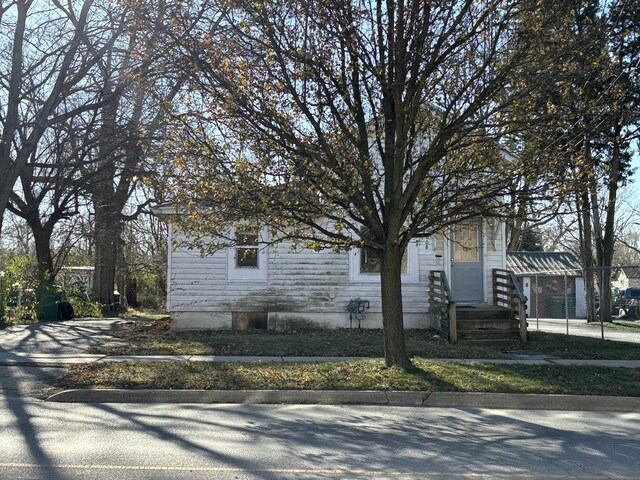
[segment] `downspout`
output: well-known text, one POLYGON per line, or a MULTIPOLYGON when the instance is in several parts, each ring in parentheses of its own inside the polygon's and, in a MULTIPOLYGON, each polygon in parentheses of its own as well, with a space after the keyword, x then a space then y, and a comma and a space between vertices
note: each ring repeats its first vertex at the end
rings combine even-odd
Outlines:
POLYGON ((168 241, 167 264, 167 275, 166 286, 167 290, 166 309, 168 313, 171 313, 171 304, 172 264, 172 245, 173 227, 171 222, 167 222, 168 224, 168 241))

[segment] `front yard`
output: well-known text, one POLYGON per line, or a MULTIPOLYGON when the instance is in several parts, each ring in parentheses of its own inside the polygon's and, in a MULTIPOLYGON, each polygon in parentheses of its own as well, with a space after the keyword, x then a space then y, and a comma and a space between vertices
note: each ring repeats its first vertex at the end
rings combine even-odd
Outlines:
MULTIPOLYGON (((119 326, 113 333, 116 341, 92 350, 92 353, 101 353, 109 355, 203 355, 276 356, 334 356, 383 357, 383 339, 381 330, 369 329, 308 330, 302 331, 238 331, 170 332, 168 318, 159 320, 137 321, 119 326)), ((497 350, 462 345, 452 346, 435 332, 428 330, 408 330, 406 337, 408 353, 412 356, 428 356, 432 358, 501 358, 502 354, 497 350)))
MULTIPOLYGON (((174 333, 169 330, 169 322, 167 318, 137 321, 119 326, 113 334, 117 340, 91 351, 111 355, 218 355, 281 356, 353 356, 378 358, 383 356, 382 330, 362 330, 354 329, 290 331, 279 332, 271 331, 219 331, 174 333)), ((561 358, 592 359, 640 359, 640 344, 609 341, 592 338, 532 331, 530 335, 530 341, 526 348, 527 352, 561 358)), ((408 330, 406 334, 407 348, 410 355, 426 358, 465 358, 469 359, 504 358, 505 354, 498 349, 451 344, 431 330, 408 330)))
POLYGON ((548 357, 586 359, 640 359, 640 344, 607 341, 591 338, 530 331, 530 341, 525 351, 514 349, 506 352, 496 349, 449 344, 432 330, 409 330, 406 335, 408 351, 413 358, 413 367, 406 369, 385 367, 382 360, 383 350, 382 332, 378 330, 311 330, 296 332, 252 331, 170 332, 168 319, 149 319, 120 325, 114 333, 114 340, 92 351, 98 353, 117 355, 217 355, 345 357, 370 357, 362 360, 338 362, 217 363, 205 362, 117 362, 97 363, 70 367, 59 383, 60 388, 196 389, 399 390, 524 393, 640 396, 640 368, 610 368, 590 366, 532 365, 521 364, 459 363, 442 361, 447 358, 476 359, 506 358, 518 353, 548 357))

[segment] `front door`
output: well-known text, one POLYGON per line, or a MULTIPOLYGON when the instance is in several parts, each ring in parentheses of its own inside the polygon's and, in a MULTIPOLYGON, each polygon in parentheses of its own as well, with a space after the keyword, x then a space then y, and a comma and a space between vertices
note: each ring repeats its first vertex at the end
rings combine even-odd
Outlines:
POLYGON ((479 222, 465 222, 454 227, 451 242, 451 288, 453 297, 456 302, 480 302, 484 300, 481 230, 479 222))

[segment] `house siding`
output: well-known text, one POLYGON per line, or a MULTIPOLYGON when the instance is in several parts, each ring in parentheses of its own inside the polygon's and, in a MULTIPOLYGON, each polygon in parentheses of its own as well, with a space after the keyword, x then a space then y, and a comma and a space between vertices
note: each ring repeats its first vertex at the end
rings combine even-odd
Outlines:
MULTIPOLYGON (((350 327, 350 320, 347 305, 354 297, 370 301, 370 306, 360 323, 363 328, 382 328, 380 283, 350 281, 349 268, 349 252, 313 251, 294 247, 291 243, 285 242, 268 247, 268 279, 264 281, 237 281, 228 279, 228 254, 225 249, 204 256, 197 250, 181 247, 172 251, 169 257, 169 275, 168 308, 172 321, 172 328, 179 330, 232 328, 233 316, 243 312, 265 312, 270 328, 315 326, 329 328, 350 327)), ((436 320, 429 315, 428 294, 428 280, 430 270, 443 270, 444 246, 443 236, 438 235, 435 245, 418 242, 417 253, 419 268, 419 281, 415 283, 403 283, 403 301, 406 328, 423 328, 435 325, 436 320)), ((492 298, 491 268, 504 268, 504 256, 501 228, 493 249, 485 247, 486 297, 492 298)), ((170 225, 171 237, 179 241, 186 239, 170 225)), ((352 326, 358 326, 358 321, 354 318, 352 326)))

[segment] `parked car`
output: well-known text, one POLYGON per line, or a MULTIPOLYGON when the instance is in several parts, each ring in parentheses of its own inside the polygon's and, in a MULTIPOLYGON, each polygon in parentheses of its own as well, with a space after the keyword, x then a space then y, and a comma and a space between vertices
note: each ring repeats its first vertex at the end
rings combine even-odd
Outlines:
POLYGON ((617 316, 618 318, 633 319, 640 319, 640 288, 629 288, 620 291, 612 306, 612 314, 617 316))

